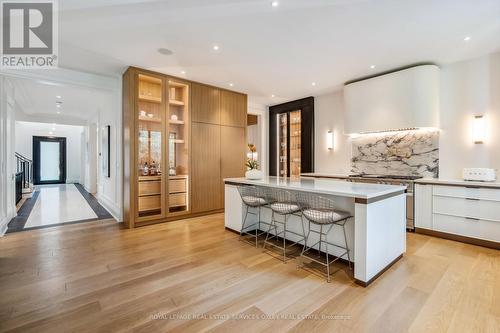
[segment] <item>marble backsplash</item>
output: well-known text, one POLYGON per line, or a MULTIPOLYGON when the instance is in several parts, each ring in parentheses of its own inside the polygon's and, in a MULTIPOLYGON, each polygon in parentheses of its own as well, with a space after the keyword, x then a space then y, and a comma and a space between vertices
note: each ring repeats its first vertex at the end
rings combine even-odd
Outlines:
POLYGON ((352 153, 351 168, 353 173, 377 174, 388 175, 416 175, 426 177, 438 178, 439 160, 439 131, 435 130, 421 129, 415 130, 366 134, 352 139, 352 153))

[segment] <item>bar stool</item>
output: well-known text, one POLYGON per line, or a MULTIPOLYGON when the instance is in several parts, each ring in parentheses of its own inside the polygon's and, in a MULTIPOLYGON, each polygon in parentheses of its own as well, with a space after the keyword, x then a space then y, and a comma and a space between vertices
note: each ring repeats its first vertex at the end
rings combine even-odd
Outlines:
POLYGON ((255 238, 255 246, 258 247, 258 237, 266 232, 259 232, 261 223, 268 225, 270 224, 260 221, 261 212, 261 208, 267 205, 266 195, 264 191, 260 188, 254 186, 244 185, 239 185, 238 188, 241 198, 245 207, 245 216, 243 221, 239 239, 241 240, 243 235, 249 235, 255 238), (249 214, 256 216, 257 220, 254 224, 247 225, 247 219, 249 214), (250 233, 248 229, 252 227, 255 228, 254 234, 250 233), (251 208, 257 211, 251 212, 250 210, 251 208))
POLYGON ((301 209, 303 217, 308 221, 309 228, 301 255, 303 257, 325 266, 327 271, 327 282, 331 282, 330 269, 330 265, 347 254, 349 269, 351 269, 351 263, 345 228, 346 221, 353 216, 348 212, 342 211, 337 209, 334 201, 314 194, 300 192, 297 196, 301 209), (335 225, 341 227, 343 231, 344 241, 345 246, 328 242, 327 235, 335 225), (317 259, 306 253, 319 244, 319 258, 321 258, 322 245, 325 244, 324 252, 326 255, 326 262, 317 259), (329 260, 329 255, 328 245, 345 250, 346 251, 338 256, 332 261, 329 260), (307 245, 311 232, 319 234, 319 241, 311 245, 307 245), (319 230, 312 229, 311 224, 319 226, 319 230))
POLYGON ((271 208, 272 214, 271 223, 267 231, 267 232, 263 247, 265 249, 266 245, 270 245, 282 250, 283 252, 283 262, 286 263, 287 261, 286 253, 287 249, 300 242, 305 240, 305 231, 303 223, 301 223, 302 227, 302 234, 292 231, 287 228, 288 220, 291 215, 300 216, 300 207, 293 194, 285 190, 273 189, 268 189, 267 194, 270 210, 271 208), (286 241, 287 234, 292 234, 300 237, 299 240, 287 246, 286 241), (271 239, 280 237, 280 234, 283 240, 283 245, 281 246, 270 242, 271 239), (276 215, 280 215, 284 217, 283 221, 276 220, 276 215), (274 229, 274 235, 270 236, 271 227, 274 229), (278 227, 284 229, 278 233, 278 227))

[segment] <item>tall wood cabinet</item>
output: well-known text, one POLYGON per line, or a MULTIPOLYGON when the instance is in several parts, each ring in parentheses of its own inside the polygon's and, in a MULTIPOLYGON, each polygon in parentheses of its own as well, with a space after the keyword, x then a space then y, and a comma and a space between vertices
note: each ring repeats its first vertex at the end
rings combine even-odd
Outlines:
POLYGON ((246 95, 137 68, 131 67, 123 74, 123 106, 124 222, 128 227, 132 227, 168 221, 223 210, 223 179, 227 177, 242 177, 245 171, 247 99, 246 95))

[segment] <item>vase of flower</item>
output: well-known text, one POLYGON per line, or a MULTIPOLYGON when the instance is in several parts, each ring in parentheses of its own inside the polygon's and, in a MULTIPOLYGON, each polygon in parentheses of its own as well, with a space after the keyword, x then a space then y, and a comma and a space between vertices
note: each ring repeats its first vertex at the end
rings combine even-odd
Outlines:
POLYGON ((254 154, 256 151, 256 146, 252 144, 248 144, 248 146, 251 152, 251 156, 248 157, 245 165, 247 168, 245 175, 246 178, 252 180, 257 180, 262 179, 264 175, 262 171, 258 169, 259 165, 258 166, 258 161, 254 158, 254 154))

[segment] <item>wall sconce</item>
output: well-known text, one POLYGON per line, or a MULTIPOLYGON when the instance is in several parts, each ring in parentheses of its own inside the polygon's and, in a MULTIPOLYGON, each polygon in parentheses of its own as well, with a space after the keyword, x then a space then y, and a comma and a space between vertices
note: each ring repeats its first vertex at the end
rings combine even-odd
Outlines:
POLYGON ((485 139, 486 133, 486 124, 485 119, 483 115, 475 115, 473 121, 473 140, 474 144, 483 144, 485 139))
POLYGON ((334 148, 334 135, 333 131, 328 131, 327 134, 327 149, 329 150, 333 150, 334 148))

